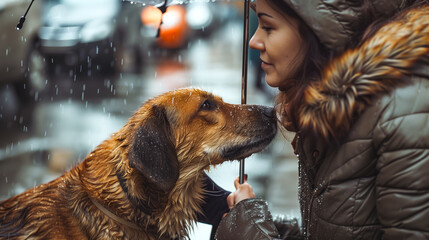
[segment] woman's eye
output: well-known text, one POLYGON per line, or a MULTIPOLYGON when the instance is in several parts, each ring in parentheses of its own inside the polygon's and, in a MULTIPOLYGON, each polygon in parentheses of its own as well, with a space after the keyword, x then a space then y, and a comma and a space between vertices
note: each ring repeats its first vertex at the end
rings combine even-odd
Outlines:
POLYGON ((270 27, 264 26, 260 27, 265 31, 269 32, 270 31, 273 29, 270 27))

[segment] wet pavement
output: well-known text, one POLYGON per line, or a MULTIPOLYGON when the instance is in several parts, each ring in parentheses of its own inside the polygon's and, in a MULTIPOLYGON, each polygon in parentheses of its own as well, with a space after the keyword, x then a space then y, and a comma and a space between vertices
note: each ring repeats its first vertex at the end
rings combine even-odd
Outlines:
MULTIPOLYGON (((55 76, 51 82, 49 91, 36 97, 38 103, 22 105, 13 90, 8 87, 1 87, 0 95, 0 200, 10 197, 27 189, 56 178, 79 161, 83 160, 88 153, 111 134, 120 129, 139 106, 148 99, 164 92, 184 87, 197 87, 214 93, 222 97, 224 101, 237 104, 241 102, 241 76, 242 22, 231 22, 222 27, 208 39, 195 40, 189 43, 189 47, 185 50, 170 52, 153 50, 148 52, 141 73, 135 74, 124 72, 115 76, 81 76, 73 78, 66 76, 55 76)), ((297 194, 297 162, 289 143, 292 137, 279 134, 270 146, 262 152, 249 157, 246 161, 246 172, 257 196, 267 199, 273 213, 297 217, 299 213, 297 194)), ((233 182, 238 174, 238 162, 227 162, 213 169, 208 173, 219 185, 230 191, 234 191, 233 182)), ((247 103, 273 106, 274 90, 263 91, 256 87, 254 67, 250 65, 247 103)), ((190 239, 209 239, 210 226, 198 223, 190 239)))

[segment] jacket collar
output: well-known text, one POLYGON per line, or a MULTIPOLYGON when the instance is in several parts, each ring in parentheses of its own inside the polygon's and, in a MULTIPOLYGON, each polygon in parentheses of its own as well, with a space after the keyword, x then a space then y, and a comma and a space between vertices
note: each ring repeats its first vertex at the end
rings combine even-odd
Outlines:
POLYGON ((364 109, 373 102, 374 97, 390 91, 404 81, 404 76, 414 73, 413 69, 416 62, 422 61, 429 53, 429 6, 410 10, 398 16, 395 20, 388 23, 378 30, 376 34, 356 48, 345 51, 342 55, 330 62, 324 70, 322 79, 308 87, 304 93, 304 103, 300 109, 300 129, 305 132, 309 131, 327 140, 334 139, 338 140, 345 136, 353 123, 354 119, 361 114, 364 109))

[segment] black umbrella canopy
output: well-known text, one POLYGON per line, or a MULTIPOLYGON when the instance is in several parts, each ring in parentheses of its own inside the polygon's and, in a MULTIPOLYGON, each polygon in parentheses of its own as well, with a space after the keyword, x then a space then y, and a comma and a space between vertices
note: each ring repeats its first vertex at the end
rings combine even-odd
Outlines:
MULTIPOLYGON (((227 1, 227 2, 234 1, 241 1, 239 0, 124 0, 122 1, 126 1, 138 4, 149 5, 157 7, 160 7, 164 5, 167 6, 180 4, 184 4, 202 2, 206 2, 227 1)), ((244 0, 240 0, 242 1, 244 0)))
MULTIPOLYGON (((190 2, 202 2, 204 1, 202 0, 124 0, 122 1, 127 1, 133 3, 145 5, 149 5, 157 7, 174 5, 181 4, 186 4, 190 2)), ((203 2, 208 2, 209 1, 205 1, 203 2)))

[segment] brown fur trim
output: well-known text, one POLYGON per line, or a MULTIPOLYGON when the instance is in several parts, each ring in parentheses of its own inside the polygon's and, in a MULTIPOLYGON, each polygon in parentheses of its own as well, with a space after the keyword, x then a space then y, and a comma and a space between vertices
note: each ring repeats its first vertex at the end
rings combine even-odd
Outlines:
POLYGON ((326 140, 342 138, 349 130, 355 118, 370 104, 373 97, 389 91, 403 82, 403 77, 409 74, 413 64, 429 53, 429 5, 416 9, 410 10, 402 14, 395 20, 385 25, 373 36, 356 49, 349 50, 333 61, 325 68, 322 80, 313 84, 306 89, 304 96, 304 103, 300 109, 300 129, 320 136, 326 140))

